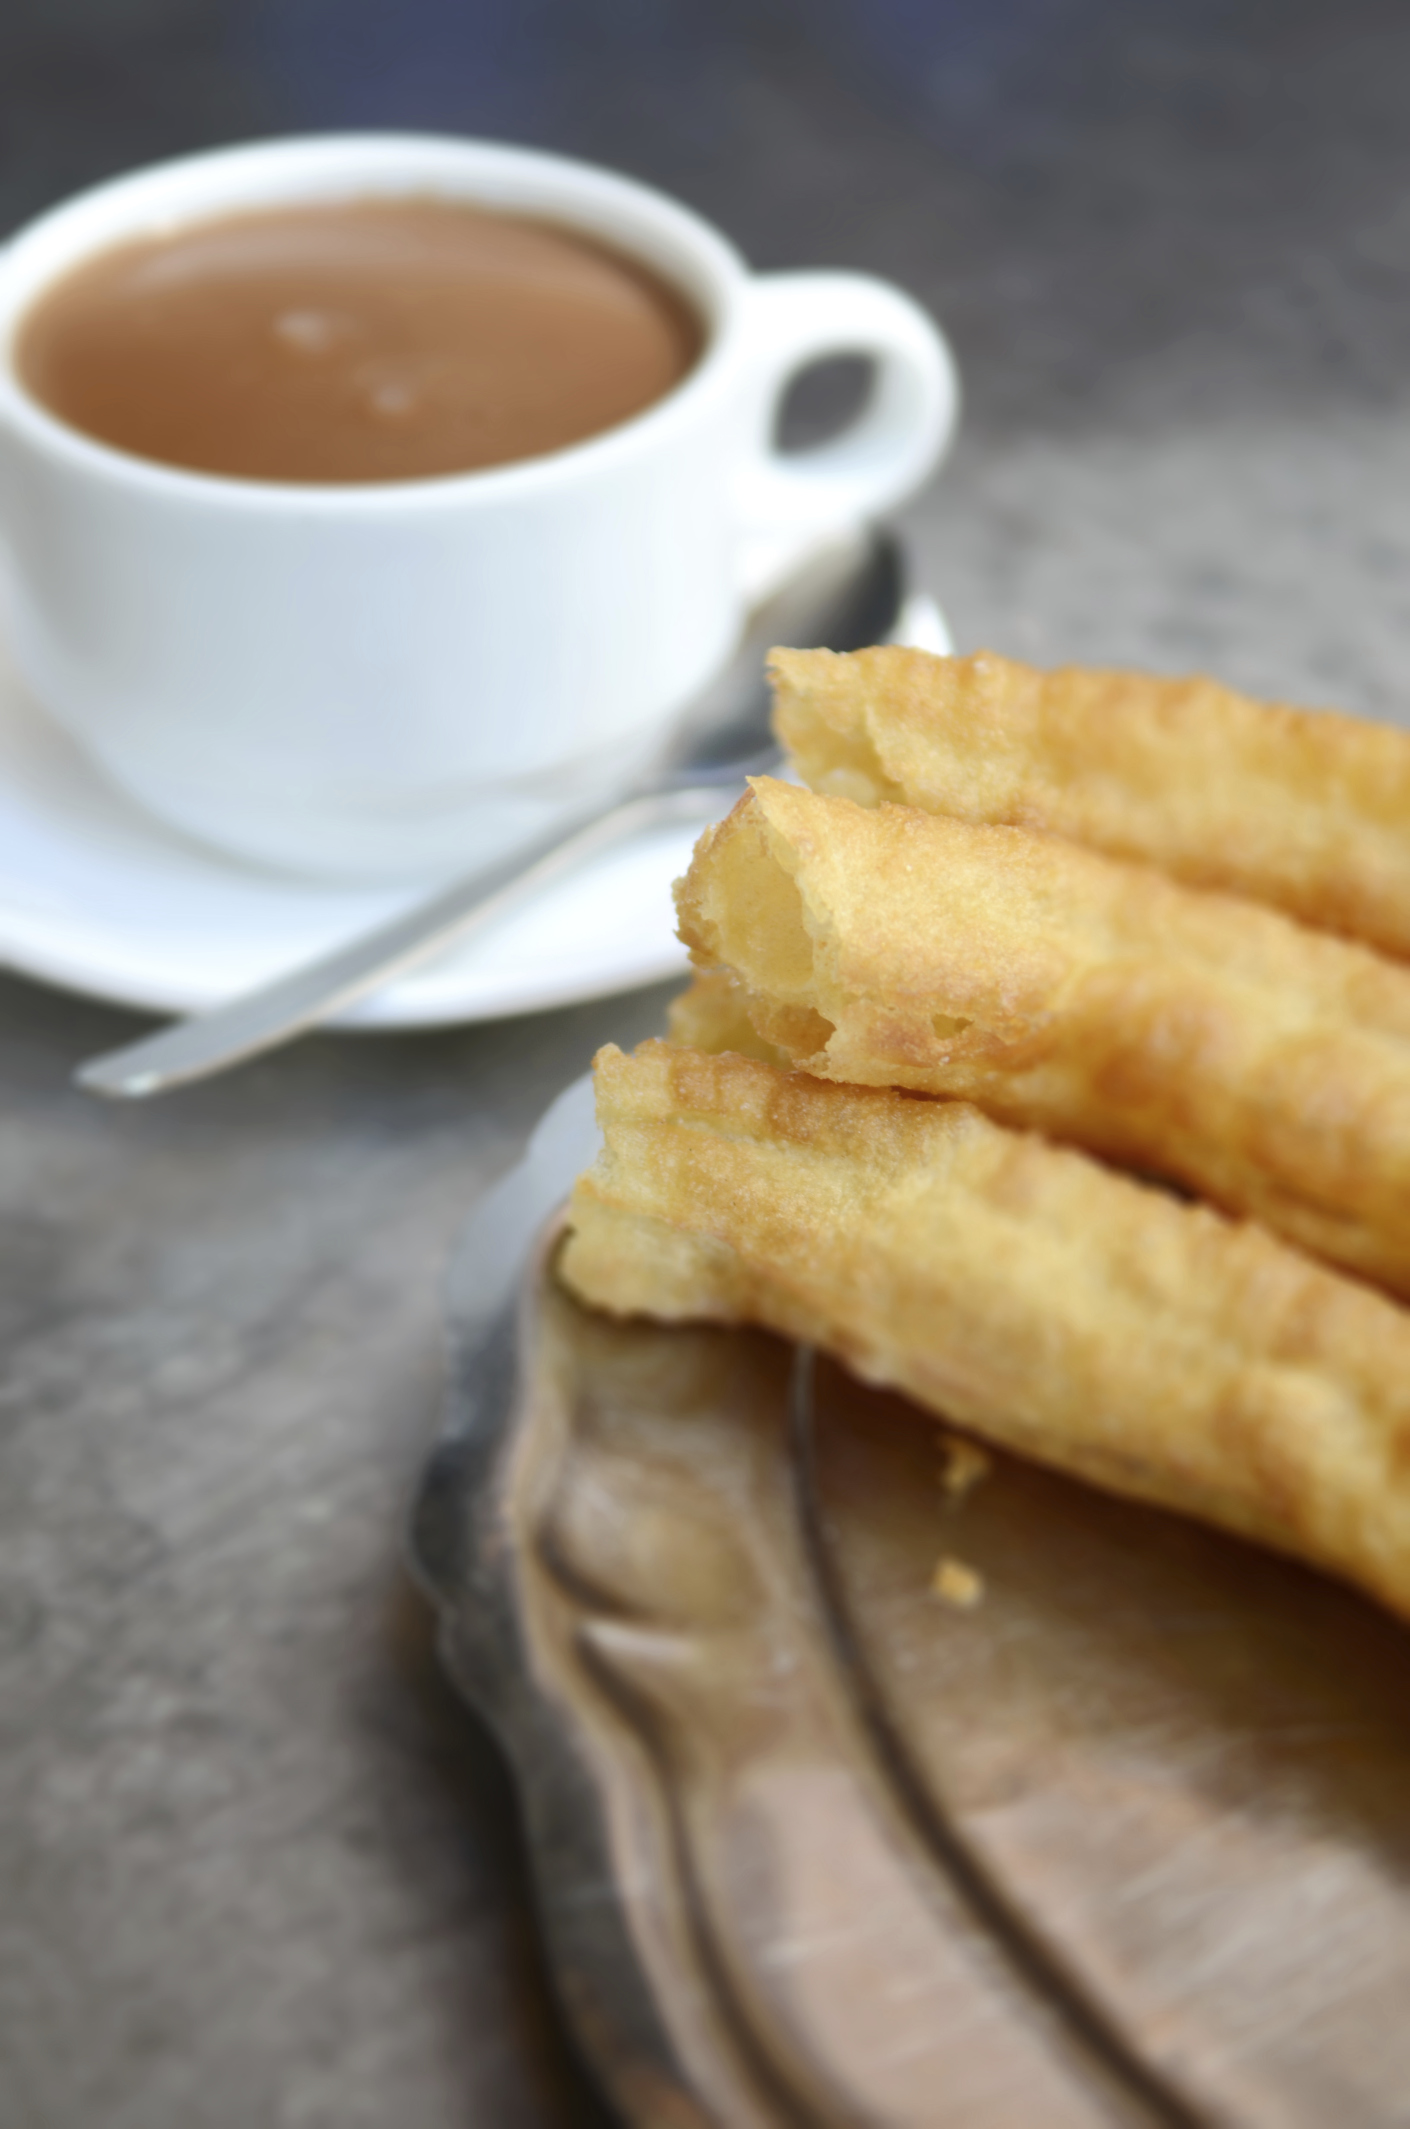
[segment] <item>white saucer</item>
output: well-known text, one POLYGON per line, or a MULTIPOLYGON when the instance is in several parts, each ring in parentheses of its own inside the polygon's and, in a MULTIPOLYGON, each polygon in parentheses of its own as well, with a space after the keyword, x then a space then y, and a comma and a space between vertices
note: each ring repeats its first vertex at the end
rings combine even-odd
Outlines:
MULTIPOLYGON (((244 867, 162 827, 106 784, 73 744, 32 704, 6 664, 0 663, 0 963, 63 987, 134 1007, 183 1013, 215 1005, 341 943, 414 900, 419 890, 317 886, 244 867)), ((478 937, 431 960, 352 1008, 339 1024, 371 1028, 404 1028, 493 1019, 604 996, 669 977, 685 968, 685 953, 675 938, 670 884, 686 867, 698 828, 654 832, 589 864, 478 937)), ((908 599, 893 640, 940 652, 952 648, 946 622, 931 599, 908 599)))

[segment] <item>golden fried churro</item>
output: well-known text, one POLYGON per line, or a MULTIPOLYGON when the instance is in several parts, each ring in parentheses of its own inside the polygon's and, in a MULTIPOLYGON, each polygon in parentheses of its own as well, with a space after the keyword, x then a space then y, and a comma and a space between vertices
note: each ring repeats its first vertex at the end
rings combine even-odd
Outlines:
POLYGON ((1033 1127, 1186 1185, 1401 1293, 1410 1293, 1410 970, 1246 901, 1187 888, 1150 869, 1114 861, 1064 841, 885 805, 872 810, 761 778, 727 820, 703 836, 678 896, 682 935, 699 967, 731 969, 752 1026, 786 1061, 824 1078, 970 1098, 1002 1120, 1033 1127))
POLYGON ((749 1016, 745 992, 730 970, 724 967, 697 971, 690 987, 671 1001, 667 1010, 668 1039, 677 1046, 715 1053, 730 1051, 787 1067, 789 1060, 759 1033, 749 1016))
POLYGON ((866 803, 898 801, 969 820, 1060 834, 1109 854, 1150 862, 1193 884, 1239 892, 1401 956, 1410 956, 1410 733, 1340 715, 1262 704, 1209 681, 1071 668, 1045 673, 992 654, 950 659, 890 646, 847 655, 781 649, 772 653, 776 730, 811 787, 866 803))
POLYGON ((580 1297, 618 1313, 753 1322, 825 1345, 869 1379, 900 1388, 949 1420, 1114 1491, 1191 1513, 1334 1570, 1410 1616, 1410 1317, 1386 1298, 1317 1265, 1264 1232, 1111 1172, 1085 1156, 999 1126, 966 1102, 920 1101, 893 1091, 827 1084, 735 1055, 713 1057, 653 1041, 631 1057, 607 1048, 595 1063, 605 1153, 576 1188, 562 1274, 580 1297))

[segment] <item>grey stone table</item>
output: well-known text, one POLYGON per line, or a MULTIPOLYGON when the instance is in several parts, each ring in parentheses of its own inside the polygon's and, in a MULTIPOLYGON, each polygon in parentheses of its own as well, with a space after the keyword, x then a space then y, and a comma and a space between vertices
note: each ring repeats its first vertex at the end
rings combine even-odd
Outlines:
MULTIPOLYGON (((608 1036, 629 1042, 658 1021, 664 992, 451 1035, 320 1040, 147 1110, 106 1110, 67 1089, 72 1064, 137 1027, 134 1018, 0 977, 0 2129, 225 2129, 586 2123, 604 2119, 561 2033, 536 1943, 511 1793, 491 1742, 443 1689, 399 1557, 401 1515, 436 1420, 439 1273, 458 1222, 552 1093, 608 1036)), ((953 332, 969 391, 964 438, 939 483, 906 514, 916 565, 969 647, 1213 671, 1259 690, 1404 719, 1410 699, 1410 127, 1410 16, 1383 0, 691 0, 8 0, 0 15, 0 226, 129 163, 241 135, 345 125, 423 125, 545 142, 637 170, 717 217, 758 263, 868 266, 914 288, 953 332)), ((795 412, 801 432, 828 415, 824 386, 795 412)))

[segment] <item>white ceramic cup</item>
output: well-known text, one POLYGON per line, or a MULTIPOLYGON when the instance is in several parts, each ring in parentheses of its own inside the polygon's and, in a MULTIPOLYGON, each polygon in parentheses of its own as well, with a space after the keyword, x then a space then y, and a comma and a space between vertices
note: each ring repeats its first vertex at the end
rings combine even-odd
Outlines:
POLYGON ((671 719, 728 655, 749 604, 821 538, 901 500, 934 466, 953 428, 957 388, 947 346, 930 319, 899 291, 860 275, 816 272, 755 277, 715 230, 664 196, 593 166, 506 146, 420 136, 334 136, 233 148, 158 166, 92 190, 27 226, 0 255, 0 584, 11 653, 32 692, 121 788, 163 820, 242 858, 322 876, 424 877, 494 858, 627 779, 657 748, 671 719), (26 393, 13 366, 16 325, 54 280, 107 246, 227 214, 314 200, 429 194, 552 219, 627 250, 684 291, 705 320, 705 352, 681 384, 633 420, 561 451, 485 471, 398 483, 315 486, 212 477, 142 460, 78 434, 26 393), (841 437, 798 455, 777 452, 772 427, 782 391, 803 366, 836 353, 873 357, 878 382, 867 408, 841 437))

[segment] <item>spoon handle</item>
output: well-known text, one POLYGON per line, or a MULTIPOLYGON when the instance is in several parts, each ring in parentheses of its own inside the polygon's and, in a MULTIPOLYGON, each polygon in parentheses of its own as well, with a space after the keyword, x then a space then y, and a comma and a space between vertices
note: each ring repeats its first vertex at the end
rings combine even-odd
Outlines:
POLYGON ((141 1099, 222 1071, 319 1024, 366 993, 496 919, 560 875, 649 828, 678 822, 705 821, 717 815, 734 793, 718 785, 660 790, 627 800, 564 837, 561 826, 497 864, 460 879, 374 929, 267 984, 138 1041, 90 1059, 73 1074, 82 1089, 116 1099, 141 1099))

